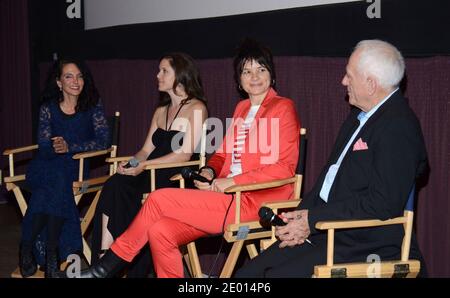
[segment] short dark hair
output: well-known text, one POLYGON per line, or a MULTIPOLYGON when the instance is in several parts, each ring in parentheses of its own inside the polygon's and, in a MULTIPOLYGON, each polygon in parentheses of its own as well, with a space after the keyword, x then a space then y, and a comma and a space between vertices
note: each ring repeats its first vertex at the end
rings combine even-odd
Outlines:
MULTIPOLYGON (((186 101, 188 101, 193 98, 195 98, 201 101, 206 105, 207 101, 205 97, 199 71, 192 57, 185 53, 179 52, 174 52, 163 55, 159 61, 166 59, 168 60, 175 73, 175 78, 173 86, 173 90, 175 91, 178 84, 182 85, 188 97, 186 101)), ((169 95, 165 92, 161 92, 161 98, 159 106, 164 106, 169 104, 171 100, 169 95)))
POLYGON ((65 65, 70 64, 76 65, 82 74, 84 83, 83 89, 78 98, 76 109, 76 111, 85 111, 92 107, 96 106, 98 104, 100 97, 99 93, 95 85, 93 77, 87 65, 81 60, 70 58, 56 60, 50 70, 42 96, 42 101, 54 100, 58 102, 63 101, 63 97, 62 92, 56 82, 56 80, 60 80, 65 65))
POLYGON ((257 62, 268 70, 271 78, 271 87, 275 89, 276 78, 275 69, 273 61, 273 57, 271 52, 269 48, 250 38, 247 38, 242 41, 237 50, 237 53, 234 59, 234 78, 236 82, 239 92, 242 96, 247 97, 248 95, 245 91, 238 87, 241 85, 240 79, 245 63, 253 60, 257 62))

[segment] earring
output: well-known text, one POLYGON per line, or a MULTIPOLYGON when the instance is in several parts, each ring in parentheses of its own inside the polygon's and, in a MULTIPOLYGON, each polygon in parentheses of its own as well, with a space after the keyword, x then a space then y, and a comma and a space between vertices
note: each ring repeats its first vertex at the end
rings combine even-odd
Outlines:
POLYGON ((272 79, 272 86, 275 86, 276 81, 274 80, 276 79, 272 79))
POLYGON ((241 92, 243 89, 241 85, 239 83, 238 88, 241 92))

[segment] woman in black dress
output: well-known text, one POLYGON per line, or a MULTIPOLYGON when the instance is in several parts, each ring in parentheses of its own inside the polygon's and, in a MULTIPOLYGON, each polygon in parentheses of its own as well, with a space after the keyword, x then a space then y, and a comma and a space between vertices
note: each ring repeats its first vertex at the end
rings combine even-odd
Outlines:
MULTIPOLYGON (((202 125, 207 116, 206 102, 198 70, 191 57, 183 53, 173 53, 163 56, 160 62, 157 78, 158 82, 158 88, 161 93, 160 103, 153 116, 147 137, 143 146, 132 158, 140 163, 135 167, 126 167, 127 162, 120 163, 116 174, 109 178, 102 190, 94 218, 92 242, 92 260, 95 264, 98 259, 119 235, 123 233, 140 209, 143 194, 150 192, 150 173, 144 169, 146 165, 188 161, 194 158, 194 150, 200 141, 202 130, 202 125), (172 148, 172 139, 174 139, 174 148, 172 148)), ((127 275, 129 277, 146 277, 152 269, 150 253, 149 249, 144 249, 129 269, 127 275)), ((156 176, 156 188, 177 187, 168 179, 181 170, 175 168, 159 170, 156 176)))

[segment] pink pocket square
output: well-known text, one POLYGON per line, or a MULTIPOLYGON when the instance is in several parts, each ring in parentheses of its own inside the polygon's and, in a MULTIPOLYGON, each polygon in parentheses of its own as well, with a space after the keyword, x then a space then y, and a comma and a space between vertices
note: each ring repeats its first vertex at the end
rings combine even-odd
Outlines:
POLYGON ((368 150, 368 147, 366 142, 365 142, 360 138, 359 138, 356 143, 355 143, 353 147, 353 151, 366 150, 368 150))

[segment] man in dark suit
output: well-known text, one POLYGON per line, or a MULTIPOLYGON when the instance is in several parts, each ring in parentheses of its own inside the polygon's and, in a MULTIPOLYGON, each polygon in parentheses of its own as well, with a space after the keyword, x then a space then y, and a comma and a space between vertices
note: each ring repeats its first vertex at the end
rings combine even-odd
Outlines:
MULTIPOLYGON (((342 83, 348 90, 349 103, 354 107, 341 128, 329 159, 311 192, 306 195, 296 211, 283 213, 282 216, 288 225, 276 228, 277 242, 236 273, 236 277, 310 277, 313 273, 314 265, 326 264, 326 233, 315 230, 315 224, 319 221, 359 219, 377 219, 384 220, 402 215, 408 196, 416 179, 428 170, 427 155, 419 122, 412 110, 408 106, 398 87, 404 73, 404 60, 400 52, 391 44, 378 40, 366 40, 358 43, 348 62, 342 83)), ((369 255, 376 254, 383 260, 399 259, 404 231, 401 224, 381 227, 335 231, 335 262, 366 262, 369 255)), ((421 268, 425 268, 416 240, 413 234, 410 257, 421 260, 421 268)))

